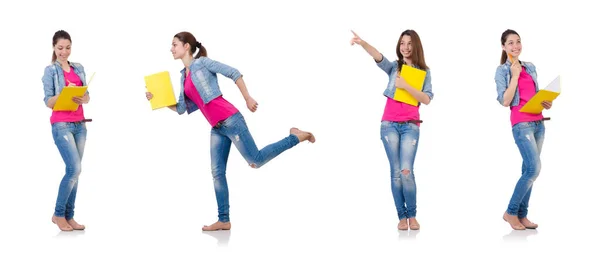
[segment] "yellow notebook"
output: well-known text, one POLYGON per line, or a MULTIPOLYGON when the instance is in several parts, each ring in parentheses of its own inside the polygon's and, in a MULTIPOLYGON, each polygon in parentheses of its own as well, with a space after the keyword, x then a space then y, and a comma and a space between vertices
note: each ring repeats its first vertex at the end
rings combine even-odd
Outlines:
MULTIPOLYGON (((403 64, 399 75, 404 78, 409 85, 413 87, 419 91, 421 91, 423 87, 426 75, 426 71, 425 71, 403 64)), ((403 89, 396 88, 394 96, 394 100, 406 103, 414 106, 418 106, 418 102, 407 90, 403 89)))
POLYGON ((542 112, 543 108, 542 103, 544 101, 552 101, 556 99, 560 94, 560 84, 561 86, 560 74, 545 88, 538 91, 519 111, 526 113, 538 114, 542 112))
POLYGON ((150 101, 151 106, 153 110, 177 104, 174 93, 172 85, 170 76, 168 71, 164 71, 162 72, 156 73, 145 77, 145 81, 148 92, 152 93, 153 97, 150 101))
POLYGON ((77 96, 78 97, 84 96, 84 95, 87 90, 88 86, 65 86, 62 90, 58 97, 56 102, 52 110, 59 111, 76 111, 80 105, 72 101, 72 98, 77 96))

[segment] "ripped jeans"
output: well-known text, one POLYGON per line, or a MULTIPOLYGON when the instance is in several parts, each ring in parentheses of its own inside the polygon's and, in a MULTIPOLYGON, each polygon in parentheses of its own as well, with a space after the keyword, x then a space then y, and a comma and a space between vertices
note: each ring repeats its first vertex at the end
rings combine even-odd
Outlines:
POLYGON ((407 218, 412 218, 416 217, 416 186, 413 166, 418 146, 419 136, 419 126, 413 123, 401 123, 386 121, 382 121, 381 126, 381 137, 390 164, 391 180, 391 188, 399 220, 407 218))
POLYGON ((239 111, 225 120, 220 124, 212 128, 211 133, 211 147, 210 151, 211 155, 211 166, 214 186, 218 207, 218 213, 219 221, 224 222, 229 222, 229 196, 226 175, 226 166, 232 142, 251 167, 255 168, 259 168, 283 152, 298 144, 299 140, 296 136, 291 134, 281 140, 266 146, 259 151, 250 133, 243 117, 239 111))
POLYGON ((506 212, 511 215, 515 215, 519 218, 523 218, 527 217, 530 197, 533 186, 533 184, 539 175, 541 170, 541 163, 540 156, 545 135, 545 127, 543 121, 534 121, 532 122, 523 122, 516 124, 512 127, 513 136, 523 159, 521 170, 522 174, 515 187, 506 212))

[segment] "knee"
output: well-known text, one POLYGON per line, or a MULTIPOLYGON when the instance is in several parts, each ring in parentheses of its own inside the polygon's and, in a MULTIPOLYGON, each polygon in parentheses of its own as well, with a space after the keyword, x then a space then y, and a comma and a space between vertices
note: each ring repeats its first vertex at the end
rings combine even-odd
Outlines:
POLYGON ((79 163, 75 163, 77 164, 70 165, 67 169, 67 175, 69 179, 73 180, 77 180, 81 173, 81 164, 79 163))
POLYGON ((225 171, 218 168, 213 167, 211 171, 211 172, 213 179, 217 179, 221 178, 225 176, 225 171))
POLYGON ((401 179, 402 171, 400 168, 394 168, 393 170, 392 168, 391 174, 391 178, 394 179, 401 179))
POLYGON ((537 179, 540 173, 541 169, 541 165, 539 162, 533 163, 535 164, 530 165, 524 173, 523 177, 528 181, 533 182, 537 179))
POLYGON ((403 182, 411 182, 413 181, 413 177, 412 170, 408 169, 409 168, 405 168, 400 171, 400 174, 403 182))
POLYGON ((541 163, 537 163, 535 167, 533 169, 533 173, 532 171, 531 177, 532 181, 535 181, 538 177, 540 175, 541 169, 541 163))
POLYGON ((404 181, 411 178, 412 176, 412 172, 411 170, 407 168, 403 168, 403 169, 398 168, 398 169, 393 169, 391 177, 397 179, 401 179, 404 181))

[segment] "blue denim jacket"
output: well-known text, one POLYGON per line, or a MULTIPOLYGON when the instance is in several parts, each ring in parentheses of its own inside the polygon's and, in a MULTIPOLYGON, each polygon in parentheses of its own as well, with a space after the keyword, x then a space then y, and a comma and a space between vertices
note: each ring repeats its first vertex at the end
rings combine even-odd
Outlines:
MULTIPOLYGON (((65 80, 62 68, 59 62, 55 60, 55 62, 49 65, 45 68, 44 73, 42 79, 44 91, 44 103, 47 105, 49 98, 54 96, 60 94, 65 85, 65 80)), ((86 79, 84 67, 81 64, 73 62, 69 62, 70 67, 71 66, 82 82, 82 86, 86 86, 86 79)), ((88 94, 87 90, 85 94, 88 94)))
MULTIPOLYGON (((500 104, 503 105, 504 98, 504 94, 510 83, 512 75, 510 68, 511 64, 508 60, 503 64, 498 66, 495 74, 495 78, 497 93, 497 99, 500 104)), ((525 67, 526 72, 531 76, 534 82, 535 86, 535 91, 538 92, 538 86, 536 69, 533 63, 528 62, 520 61, 521 65, 525 67)), ((518 106, 520 99, 519 95, 518 84, 516 90, 512 102, 511 100, 510 106, 518 106)))
MULTIPOLYGON (((234 68, 211 59, 207 57, 202 57, 193 60, 190 66, 190 71, 193 84, 199 93, 205 105, 222 94, 220 90, 216 74, 219 73, 233 80, 234 82, 242 76, 238 70, 234 68)), ((185 68, 181 70, 181 85, 180 94, 177 105, 177 112, 181 115, 187 111, 190 114, 198 109, 198 106, 184 95, 185 68)))
MULTIPOLYGON (((389 77, 389 81, 386 90, 384 91, 384 95, 389 98, 393 99, 396 89, 395 84, 396 78, 398 74, 398 62, 396 61, 390 62, 386 57, 382 55, 382 60, 378 63, 376 62, 377 66, 387 73, 389 77)), ((426 94, 432 101, 434 93, 432 92, 431 75, 430 69, 427 69, 423 87, 422 92, 426 94)), ((412 65, 413 67, 418 68, 417 66, 412 65)), ((418 105, 421 105, 420 101, 418 105)))

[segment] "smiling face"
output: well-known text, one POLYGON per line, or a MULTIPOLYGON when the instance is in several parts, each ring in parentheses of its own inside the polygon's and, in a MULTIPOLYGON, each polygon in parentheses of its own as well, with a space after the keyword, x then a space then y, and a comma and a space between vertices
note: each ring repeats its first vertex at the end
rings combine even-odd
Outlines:
POLYGON ((521 37, 516 34, 509 34, 506 38, 506 40, 502 46, 502 48, 506 53, 508 55, 512 56, 512 58, 518 58, 521 52, 522 48, 521 39, 519 38, 521 37))
POLYGON ((67 62, 71 52, 71 40, 60 38, 54 46, 54 52, 56 56, 57 60, 64 63, 67 62))
POLYGON ((412 49, 413 51, 411 36, 407 35, 403 35, 405 36, 402 36, 400 44, 400 52, 404 58, 406 58, 410 59, 412 55, 412 49))
POLYGON ((171 52, 175 60, 176 59, 181 59, 187 54, 189 54, 189 44, 183 44, 179 39, 175 37, 172 42, 171 52))

